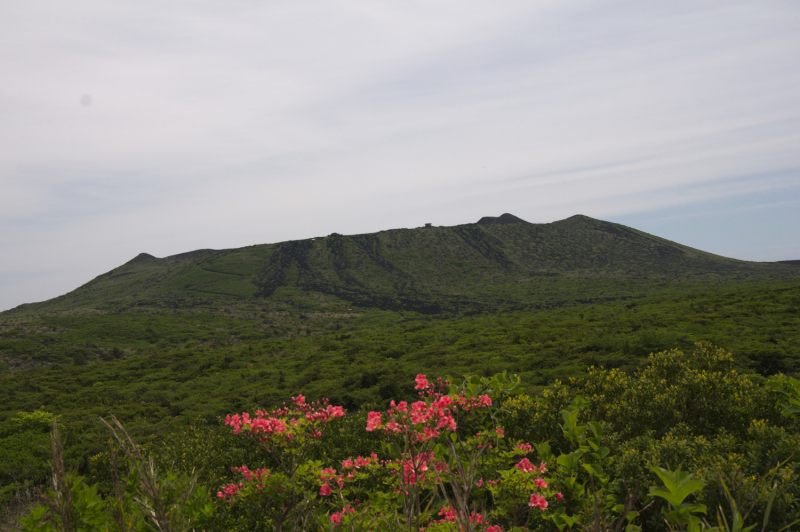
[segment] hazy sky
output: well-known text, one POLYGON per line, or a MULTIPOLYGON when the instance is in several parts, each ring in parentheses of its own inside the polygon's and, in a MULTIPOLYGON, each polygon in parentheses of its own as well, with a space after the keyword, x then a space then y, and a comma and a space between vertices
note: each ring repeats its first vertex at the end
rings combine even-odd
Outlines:
POLYGON ((226 248, 339 233, 351 234, 424 224, 454 225, 508 212, 532 222, 550 222, 579 213, 624 224, 707 251, 748 260, 800 259, 800 1, 783 1, 437 1, 215 1, 3 0, 0 4, 0 310, 61 295, 143 252, 164 256, 200 248, 226 248))

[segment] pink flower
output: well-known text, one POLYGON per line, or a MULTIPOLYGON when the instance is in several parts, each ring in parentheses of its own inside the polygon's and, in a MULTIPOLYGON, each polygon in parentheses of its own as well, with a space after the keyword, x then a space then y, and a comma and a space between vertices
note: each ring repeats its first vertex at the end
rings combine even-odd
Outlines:
POLYGON ((437 429, 445 429, 451 431, 455 431, 457 427, 455 420, 451 415, 447 415, 439 418, 437 422, 437 429))
POLYGON ((235 467, 231 468, 233 472, 239 472, 244 476, 246 481, 248 482, 252 482, 253 475, 251 471, 249 470, 247 466, 243 466, 239 468, 235 467))
POLYGON ((561 501, 559 500, 563 500, 563 496, 561 492, 558 492, 556 495, 556 500, 561 501))
POLYGON ((330 418, 336 418, 344 416, 344 412, 343 407, 339 406, 332 406, 328 405, 326 412, 330 418))
POLYGON ((428 452, 405 458, 403 463, 404 475, 404 483, 413 485, 423 480, 428 469, 428 465, 434 457, 433 452, 428 452))
POLYGON ((394 404, 396 403, 393 399, 390 404, 390 410, 395 410, 398 412, 403 413, 407 412, 407 403, 406 401, 402 401, 398 404, 394 404))
POLYGON ((366 431, 372 431, 376 429, 381 427, 382 416, 380 412, 369 412, 368 415, 366 431))
POLYGON ((456 522, 457 516, 455 510, 448 506, 444 506, 440 511, 438 515, 443 517, 443 521, 450 522, 456 522))
POLYGON ((540 478, 536 478, 538 479, 535 479, 535 485, 540 488, 547 488, 547 483, 544 479, 540 478))
POLYGON ((535 466, 526 458, 523 458, 519 463, 514 466, 521 471, 528 473, 533 472, 537 470, 535 466))
POLYGON ((478 514, 473 511, 469 517, 471 522, 479 523, 479 524, 484 522, 482 514, 478 514))
POLYGON ((433 402, 432 406, 436 407, 437 408, 445 408, 453 404, 453 401, 451 397, 447 396, 443 396, 433 402))
POLYGON ((491 525, 493 526, 489 526, 486 530, 486 532, 502 532, 502 530, 499 526, 495 525, 491 525))
POLYGON ((532 452, 532 446, 528 443, 520 443, 522 444, 518 444, 516 448, 520 450, 528 452, 532 452))
POLYGON ((534 493, 532 494, 530 499, 529 506, 533 507, 537 507, 543 510, 547 508, 548 504, 544 497, 534 493))
POLYGON ((403 429, 402 428, 396 421, 392 420, 386 425, 385 430, 389 432, 399 432, 403 429))
POLYGON ((424 390, 429 388, 433 386, 427 381, 426 375, 422 374, 418 374, 415 379, 416 383, 415 389, 420 390, 424 390))
POLYGON ((327 496, 331 495, 332 491, 330 487, 327 483, 326 483, 321 486, 319 494, 323 496, 327 496))
POLYGON ((414 424, 418 424, 423 423, 431 418, 431 413, 428 409, 428 405, 423 401, 417 401, 411 405, 411 422, 414 424))
POLYGON ((240 417, 237 413, 232 416, 230 414, 226 416, 226 420, 225 424, 234 428, 234 433, 237 434, 241 431, 242 427, 242 422, 240 417))
POLYGON ((353 465, 357 468, 363 467, 369 465, 373 460, 372 458, 368 458, 359 456, 360 457, 357 457, 353 465))
POLYGON ((255 434, 259 433, 270 434, 284 434, 287 430, 287 424, 282 420, 271 417, 266 419, 262 417, 259 417, 252 421, 250 428, 250 431, 255 434))
POLYGON ((420 438, 421 441, 426 441, 434 438, 439 436, 440 434, 437 430, 433 430, 428 427, 426 427, 425 426, 423 435, 420 438))
POLYGON ((341 525, 342 515, 338 513, 335 513, 331 515, 330 519, 331 523, 335 526, 338 526, 340 523, 341 525))
POLYGON ((235 497, 237 493, 243 486, 242 484, 238 485, 234 484, 230 484, 226 486, 223 486, 222 490, 217 493, 218 498, 231 498, 235 497))

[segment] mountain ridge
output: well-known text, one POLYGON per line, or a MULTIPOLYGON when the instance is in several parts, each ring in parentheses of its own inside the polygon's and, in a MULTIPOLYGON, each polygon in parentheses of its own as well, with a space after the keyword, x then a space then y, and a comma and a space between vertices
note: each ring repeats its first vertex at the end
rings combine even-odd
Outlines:
POLYGON ((428 226, 412 229, 391 229, 372 233, 319 237, 221 250, 201 249, 160 258, 144 252, 65 295, 44 302, 24 305, 10 311, 64 311, 77 308, 113 309, 148 306, 177 309, 219 303, 221 299, 240 301, 283 301, 302 306, 313 300, 387 310, 406 310, 430 315, 448 311, 476 312, 500 308, 529 308, 544 304, 542 294, 575 289, 566 285, 649 281, 670 282, 800 278, 800 272, 792 261, 765 263, 741 261, 694 249, 623 225, 579 215, 544 224, 533 224, 506 212, 499 217, 483 216, 478 222, 445 227, 428 226))

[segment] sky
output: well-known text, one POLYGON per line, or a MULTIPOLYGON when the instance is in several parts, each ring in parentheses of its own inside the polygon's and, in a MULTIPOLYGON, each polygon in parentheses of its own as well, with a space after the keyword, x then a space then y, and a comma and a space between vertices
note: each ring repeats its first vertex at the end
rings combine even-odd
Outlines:
POLYGON ((326 235, 368 233, 391 228, 462 224, 508 212, 534 223, 549 223, 578 213, 623 224, 690 246, 729 257, 758 261, 800 259, 800 1, 555 1, 329 0, 214 1, 2 0, 0 14, 0 310, 61 295, 144 252, 161 257, 201 248, 228 248, 326 235))

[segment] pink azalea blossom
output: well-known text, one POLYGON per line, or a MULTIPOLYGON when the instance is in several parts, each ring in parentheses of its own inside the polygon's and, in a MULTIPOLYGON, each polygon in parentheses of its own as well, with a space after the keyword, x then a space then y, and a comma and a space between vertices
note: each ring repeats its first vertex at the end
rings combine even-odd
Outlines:
POLYGON ((533 493, 530 499, 529 506, 533 507, 537 507, 543 510, 547 508, 548 504, 544 497, 540 495, 533 493))
POLYGON ((382 417, 379 412, 368 412, 367 426, 366 431, 372 431, 376 429, 381 427, 382 417))
POLYGON ((527 458, 524 458, 514 466, 521 471, 529 473, 536 471, 537 469, 527 458))

